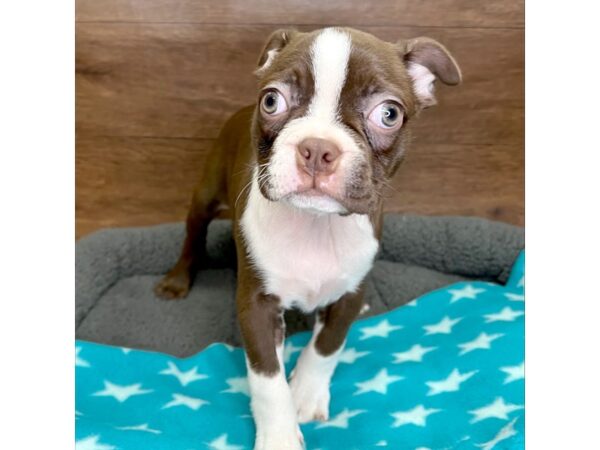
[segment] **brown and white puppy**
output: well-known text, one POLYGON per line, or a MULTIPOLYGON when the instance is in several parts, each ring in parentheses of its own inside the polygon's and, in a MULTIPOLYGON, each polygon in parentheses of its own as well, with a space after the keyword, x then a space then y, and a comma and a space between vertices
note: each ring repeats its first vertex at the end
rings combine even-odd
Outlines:
POLYGON ((257 103, 238 112, 225 124, 194 194, 187 221, 187 235, 179 262, 156 288, 158 295, 168 298, 184 298, 205 255, 205 244, 208 222, 225 206, 232 208, 238 260, 237 312, 245 347, 252 408, 257 430, 255 449, 300 449, 303 445, 298 423, 314 420, 328 420, 329 386, 350 325, 362 308, 363 280, 371 268, 378 248, 382 219, 382 191, 403 160, 412 119, 421 109, 435 104, 433 85, 436 78, 449 85, 459 84, 462 75, 455 61, 443 46, 430 38, 418 38, 391 44, 354 29, 330 28, 307 33, 288 30, 275 31, 269 39, 258 64, 259 95, 257 103), (283 364, 284 328, 283 311, 293 307, 318 315, 312 339, 302 353, 288 385, 283 364))

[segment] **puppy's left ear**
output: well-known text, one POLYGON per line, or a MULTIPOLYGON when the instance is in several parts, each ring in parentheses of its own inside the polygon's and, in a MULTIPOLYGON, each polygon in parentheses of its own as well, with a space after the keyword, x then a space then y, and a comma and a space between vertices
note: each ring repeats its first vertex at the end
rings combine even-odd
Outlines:
POLYGON ((433 39, 425 37, 420 37, 399 43, 403 59, 413 83, 414 91, 422 109, 437 104, 434 94, 434 81, 439 78, 442 82, 448 85, 456 85, 460 83, 462 77, 460 69, 456 61, 445 47, 441 44, 433 39))
POLYGON ((257 68, 254 73, 259 76, 270 66, 277 55, 291 40, 298 32, 292 29, 279 29, 272 33, 267 40, 260 57, 257 66, 257 68))

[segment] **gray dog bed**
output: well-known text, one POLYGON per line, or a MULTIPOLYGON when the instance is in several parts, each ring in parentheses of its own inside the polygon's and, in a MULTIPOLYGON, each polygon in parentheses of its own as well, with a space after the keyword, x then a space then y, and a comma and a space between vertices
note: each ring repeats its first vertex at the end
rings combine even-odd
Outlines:
MULTIPOLYGON (((188 297, 178 301, 163 301, 154 296, 153 288, 162 275, 176 263, 184 236, 184 225, 180 223, 141 228, 110 229, 99 231, 80 240, 76 245, 76 338, 108 344, 163 352, 183 357, 196 353, 215 341, 241 345, 235 314, 236 257, 230 221, 216 220, 209 227, 207 268, 199 272, 188 297)), ((477 218, 386 215, 381 249, 366 285, 366 301, 370 308, 366 315, 378 314, 402 305, 424 293, 451 283, 467 279, 480 279, 505 283, 512 265, 524 245, 524 232, 523 228, 477 218)), ((312 325, 312 318, 291 310, 286 316, 288 334, 307 329, 312 325)))

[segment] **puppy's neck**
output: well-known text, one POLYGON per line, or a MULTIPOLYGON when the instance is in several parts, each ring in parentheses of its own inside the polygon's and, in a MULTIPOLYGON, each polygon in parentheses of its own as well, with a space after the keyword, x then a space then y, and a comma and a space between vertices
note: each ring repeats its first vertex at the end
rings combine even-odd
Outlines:
POLYGON ((247 247, 249 257, 261 277, 266 293, 278 296, 284 308, 297 307, 308 312, 331 303, 347 292, 356 290, 364 277, 371 268, 378 246, 370 219, 367 215, 352 214, 344 217, 336 213, 316 213, 310 209, 301 209, 287 202, 267 200, 260 191, 258 183, 254 178, 241 221, 241 228, 247 247))

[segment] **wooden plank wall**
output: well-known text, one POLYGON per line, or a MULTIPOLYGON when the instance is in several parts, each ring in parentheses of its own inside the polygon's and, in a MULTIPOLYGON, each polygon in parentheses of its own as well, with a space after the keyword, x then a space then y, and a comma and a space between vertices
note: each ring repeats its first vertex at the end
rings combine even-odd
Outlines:
POLYGON ((376 3, 363 0, 316 1, 312 0, 76 0, 76 202, 77 236, 81 236, 102 227, 144 225, 183 220, 194 183, 210 145, 224 119, 238 108, 255 100, 255 82, 251 73, 264 40, 274 29, 293 26, 303 31, 329 25, 353 26, 390 41, 423 35, 438 39, 452 51, 462 68, 465 83, 457 88, 438 87, 439 105, 422 113, 408 157, 393 183, 386 210, 424 214, 477 215, 523 225, 524 217, 524 0, 380 0, 376 3))

